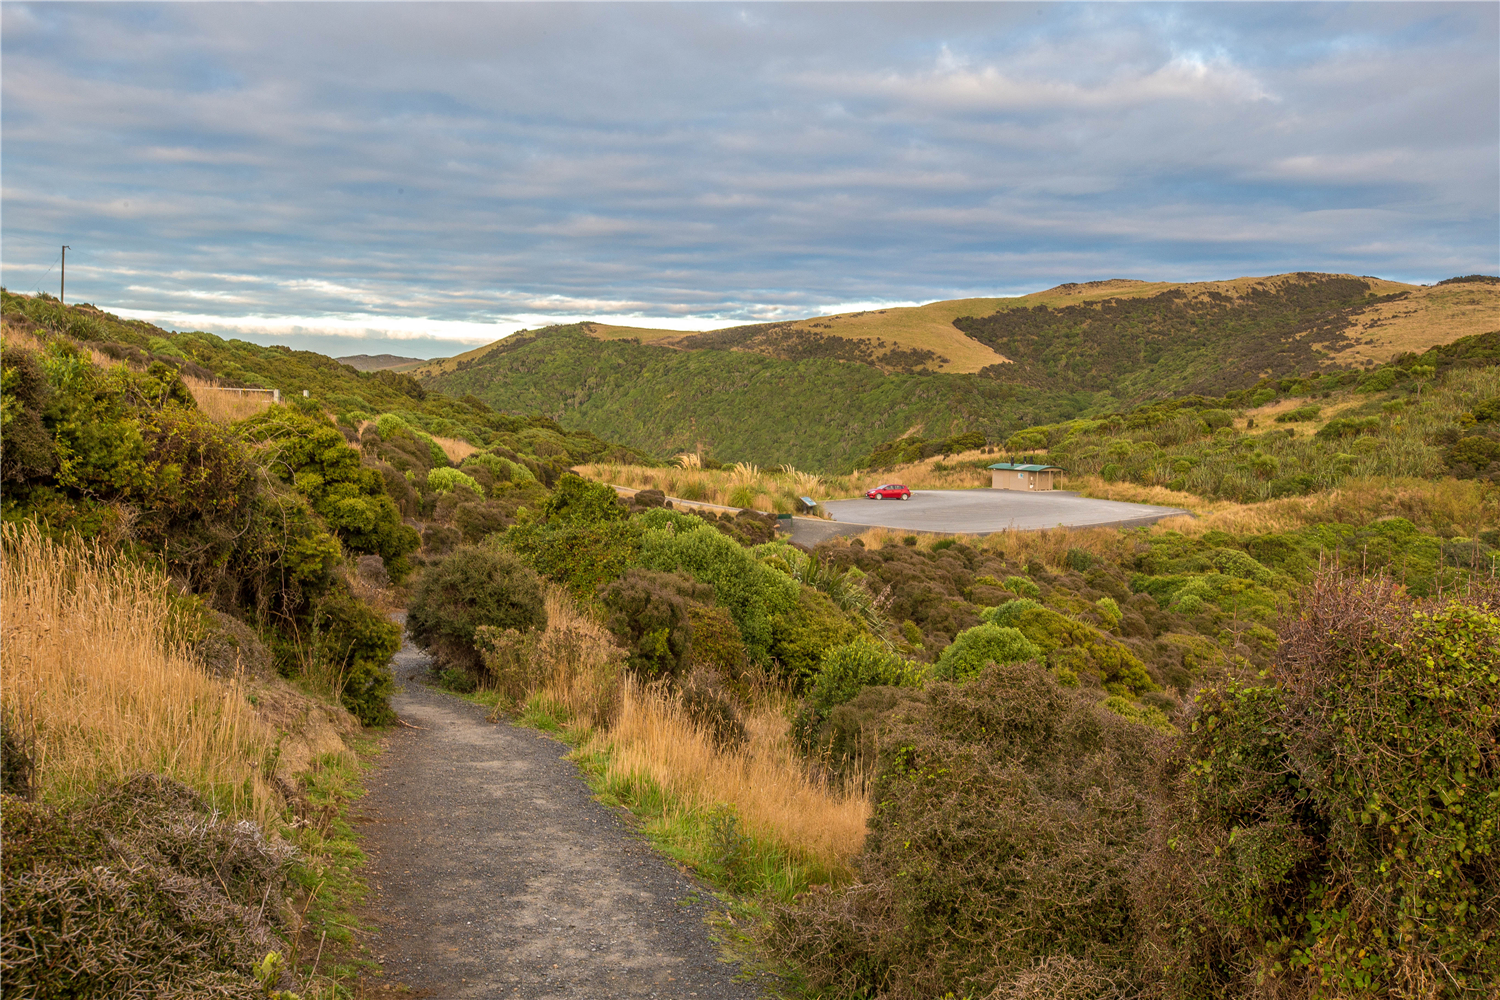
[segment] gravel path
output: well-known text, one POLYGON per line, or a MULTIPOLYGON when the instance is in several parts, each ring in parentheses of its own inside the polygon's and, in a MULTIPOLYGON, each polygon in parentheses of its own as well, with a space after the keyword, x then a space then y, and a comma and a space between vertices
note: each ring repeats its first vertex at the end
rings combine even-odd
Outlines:
POLYGON ((429 668, 426 656, 407 643, 392 662, 403 689, 392 701, 402 720, 421 729, 399 727, 386 737, 384 751, 356 816, 370 860, 367 917, 381 929, 370 945, 390 981, 411 987, 417 996, 508 998, 760 998, 766 995, 753 983, 735 980, 736 968, 721 961, 709 935, 703 887, 650 847, 627 817, 593 800, 561 743, 525 729, 485 722, 483 709, 419 682, 429 668))

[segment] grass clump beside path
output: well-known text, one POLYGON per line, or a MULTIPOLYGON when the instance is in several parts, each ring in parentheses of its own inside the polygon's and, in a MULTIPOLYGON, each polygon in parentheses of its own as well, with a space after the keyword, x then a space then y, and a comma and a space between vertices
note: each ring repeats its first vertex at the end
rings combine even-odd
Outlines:
MULTIPOLYGON (((355 870, 362 859, 341 813, 359 791, 357 757, 347 750, 322 753, 303 774, 276 773, 289 733, 275 730, 259 713, 257 698, 300 704, 306 698, 206 672, 189 643, 195 605, 175 595, 165 575, 123 558, 96 541, 56 541, 26 523, 4 525, 0 577, 0 634, 5 654, 5 685, 0 694, 4 747, 4 918, 0 933, 0 969, 8 996, 241 997, 337 995, 337 977, 349 973, 349 909, 362 894, 355 870)), ((313 712, 339 712, 318 702, 313 712)))
POLYGON ((720 888, 746 897, 788 899, 810 885, 844 881, 863 838, 870 805, 862 787, 839 788, 812 777, 790 743, 787 707, 769 684, 755 692, 742 716, 743 738, 727 741, 680 690, 641 681, 623 668, 624 654, 607 631, 558 586, 548 586, 546 628, 485 655, 487 669, 480 689, 468 696, 499 711, 510 709, 521 723, 556 733, 576 746, 575 756, 602 798, 638 814, 660 847, 720 888))

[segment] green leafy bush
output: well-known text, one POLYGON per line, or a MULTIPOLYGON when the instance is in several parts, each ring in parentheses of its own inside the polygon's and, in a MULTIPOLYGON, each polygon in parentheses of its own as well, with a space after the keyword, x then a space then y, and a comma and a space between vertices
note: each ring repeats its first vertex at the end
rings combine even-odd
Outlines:
POLYGON ((851 641, 860 633, 860 627, 838 608, 828 595, 805 585, 798 588, 795 603, 783 612, 773 615, 771 621, 772 633, 771 656, 779 666, 782 677, 794 691, 801 689, 817 672, 826 652, 851 641))
POLYGON ((976 676, 989 663, 1001 664, 1039 660, 1042 656, 1041 650, 1027 639, 1018 629, 990 624, 983 624, 960 633, 950 645, 944 648, 932 672, 935 678, 962 682, 976 676))
POLYGON ((410 570, 407 555, 418 547, 420 539, 416 531, 404 525, 380 471, 364 465, 360 452, 349 445, 340 431, 320 415, 312 418, 283 407, 274 407, 240 424, 241 435, 258 446, 257 458, 304 497, 350 552, 379 554, 394 579, 400 581, 410 570))
POLYGON ((806 699, 807 703, 819 718, 825 717, 835 707, 851 700, 865 687, 878 686, 919 687, 924 679, 926 669, 920 664, 903 658, 871 637, 862 635, 847 643, 828 650, 819 665, 806 699))
POLYGON ((512 552, 488 547, 463 545, 437 565, 428 568, 417 583, 408 606, 407 628, 414 642, 433 653, 441 665, 460 667, 478 676, 482 662, 475 644, 475 631, 480 625, 523 632, 545 628, 547 620, 543 590, 535 572, 512 552))
POLYGON ((1321 408, 1316 405, 1304 405, 1278 415, 1273 419, 1278 423, 1289 423, 1310 421, 1318 419, 1321 414, 1321 408))
POLYGON ((318 601, 311 617, 312 632, 311 655, 316 659, 319 670, 329 676, 342 704, 365 725, 380 725, 394 722, 395 716, 389 704, 389 697, 394 691, 394 679, 388 662, 401 646, 401 628, 346 591, 335 589, 318 601))
POLYGON ((517 524, 503 534, 493 536, 489 543, 512 550, 527 560, 541 575, 567 588, 578 599, 590 599, 600 586, 615 579, 639 561, 644 531, 638 524, 626 520, 591 524, 540 522, 517 524))
POLYGON ((692 651, 693 639, 689 605, 693 603, 712 603, 714 589, 680 573, 663 573, 634 568, 600 590, 599 600, 605 611, 605 624, 629 653, 628 666, 643 677, 675 676, 684 671, 692 651))
POLYGON ((1281 995, 1320 997, 1494 995, 1500 988, 1500 936, 1495 935, 1495 887, 1500 884, 1500 676, 1500 619, 1494 605, 1476 594, 1422 607, 1389 584, 1326 575, 1304 594, 1299 616, 1285 631, 1271 682, 1210 688, 1199 697, 1191 727, 1165 764, 1161 825, 1137 892, 1157 971, 1179 996, 1237 996, 1268 986, 1281 995))
POLYGON ((718 531, 705 525, 684 531, 664 529, 646 531, 641 543, 641 565, 662 572, 684 572, 714 587, 717 602, 729 611, 739 628, 752 662, 769 665, 773 640, 772 615, 789 612, 795 607, 799 591, 798 584, 788 576, 762 564, 748 551, 718 531))
POLYGON ((606 484, 584 479, 572 474, 566 474, 559 480, 549 496, 540 506, 539 514, 543 519, 561 524, 580 527, 601 525, 625 519, 628 513, 618 501, 614 490, 606 484))
POLYGON ((1040 589, 1036 583, 1026 577, 1017 575, 1012 575, 1005 578, 1001 586, 1022 598, 1037 598, 1040 594, 1040 589))
POLYGON ((457 469, 449 467, 437 467, 429 470, 426 476, 426 484, 433 491, 446 493, 462 490, 482 498, 484 491, 473 477, 457 469))

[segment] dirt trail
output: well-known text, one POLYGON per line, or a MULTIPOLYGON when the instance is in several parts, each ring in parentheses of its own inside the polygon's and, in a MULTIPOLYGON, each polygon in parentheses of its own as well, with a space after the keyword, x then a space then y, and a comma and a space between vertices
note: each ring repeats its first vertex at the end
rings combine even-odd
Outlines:
POLYGON ((562 745, 531 730, 485 722, 483 709, 423 684, 429 660, 408 642, 392 663, 404 690, 392 700, 402 720, 421 729, 399 727, 387 736, 385 751, 353 818, 365 837, 371 893, 367 917, 381 929, 370 945, 391 982, 408 984, 419 996, 509 998, 760 998, 766 995, 752 982, 735 981, 736 967, 721 962, 707 931, 704 888, 651 848, 622 815, 593 800, 562 745))

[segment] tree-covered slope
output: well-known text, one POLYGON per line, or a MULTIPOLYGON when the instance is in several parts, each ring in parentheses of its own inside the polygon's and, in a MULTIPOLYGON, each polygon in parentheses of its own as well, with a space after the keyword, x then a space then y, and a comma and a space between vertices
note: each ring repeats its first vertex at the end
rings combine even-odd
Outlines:
MULTIPOLYGON (((1407 327, 1448 301, 1425 290, 1346 275, 1296 274, 1209 284, 1153 286, 1116 282, 1070 294, 1067 287, 1016 300, 971 300, 969 305, 997 310, 952 321, 968 341, 1008 360, 975 372, 939 371, 947 354, 898 339, 899 317, 863 313, 857 336, 836 322, 774 324, 652 339, 626 337, 622 327, 602 335, 589 324, 526 333, 415 372, 424 384, 454 396, 473 396, 503 411, 545 414, 562 424, 662 456, 678 450, 707 450, 719 458, 831 471, 851 467, 883 442, 912 433, 931 440, 972 432, 997 442, 1028 424, 1108 413, 1153 400, 1194 393, 1217 396, 1255 386, 1264 379, 1342 370, 1370 362, 1353 349, 1371 343, 1370 310, 1400 307, 1407 327)), ((1500 330, 1500 308, 1483 296, 1443 330, 1470 332, 1491 317, 1500 330)))
POLYGON ((685 351, 621 341, 599 341, 575 325, 519 335, 448 373, 425 379, 424 384, 453 396, 472 395, 501 410, 549 415, 565 427, 585 429, 604 438, 660 455, 702 447, 720 458, 827 470, 849 466, 878 443, 918 426, 930 434, 976 429, 994 438, 1051 414, 1063 419, 1083 412, 1092 402, 1091 394, 1057 393, 977 375, 891 374, 861 363, 828 359, 782 360, 742 351, 714 350, 685 351))

